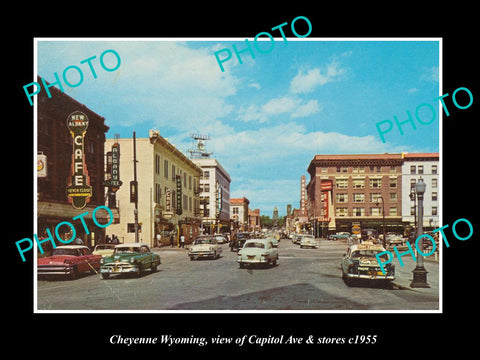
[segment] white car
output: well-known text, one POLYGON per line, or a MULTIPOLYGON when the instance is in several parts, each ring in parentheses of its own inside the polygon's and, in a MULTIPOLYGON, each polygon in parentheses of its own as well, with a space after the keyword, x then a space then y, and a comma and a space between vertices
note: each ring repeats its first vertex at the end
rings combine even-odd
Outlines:
POLYGON ((238 256, 237 261, 239 264, 240 268, 242 268, 246 265, 257 264, 267 264, 276 265, 278 258, 278 248, 274 247, 273 242, 269 239, 248 239, 245 243, 242 249, 238 252, 238 256))
POLYGON ((315 248, 318 246, 318 242, 317 241, 313 235, 303 235, 301 238, 300 243, 300 247, 302 248, 306 247, 315 248))
POLYGON ((191 260, 208 257, 207 258, 215 259, 219 257, 222 251, 222 247, 218 243, 217 239, 213 236, 200 236, 196 238, 192 246, 190 247, 188 255, 191 260))

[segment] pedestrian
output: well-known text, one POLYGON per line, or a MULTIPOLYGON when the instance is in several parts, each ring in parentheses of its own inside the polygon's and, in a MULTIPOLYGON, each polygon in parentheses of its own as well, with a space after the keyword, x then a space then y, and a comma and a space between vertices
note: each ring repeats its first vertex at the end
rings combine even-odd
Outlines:
POLYGON ((173 231, 170 235, 170 247, 173 248, 174 242, 174 238, 173 231))
POLYGON ((184 248, 185 242, 185 236, 182 234, 180 237, 180 247, 184 248))

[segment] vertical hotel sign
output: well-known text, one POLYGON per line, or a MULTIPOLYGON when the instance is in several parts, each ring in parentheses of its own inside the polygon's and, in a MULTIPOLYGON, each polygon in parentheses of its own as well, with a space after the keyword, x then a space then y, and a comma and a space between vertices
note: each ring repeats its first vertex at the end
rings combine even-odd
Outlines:
POLYGON ((75 111, 67 117, 67 126, 73 139, 73 150, 72 157, 71 176, 66 190, 69 201, 75 209, 83 209, 90 200, 92 193, 92 188, 89 183, 89 178, 84 153, 84 141, 89 122, 88 117, 83 113, 79 111, 75 111))

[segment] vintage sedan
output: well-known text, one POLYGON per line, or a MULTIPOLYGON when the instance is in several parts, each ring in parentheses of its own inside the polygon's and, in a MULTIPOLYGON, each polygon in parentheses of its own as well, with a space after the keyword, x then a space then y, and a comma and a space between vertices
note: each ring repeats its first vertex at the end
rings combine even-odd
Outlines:
POLYGON ((53 249, 51 256, 40 258, 37 259, 37 273, 38 277, 59 275, 66 276, 71 279, 75 279, 79 273, 95 273, 100 267, 101 255, 93 255, 87 246, 79 245, 65 245, 53 249))
POLYGON ((237 261, 242 269, 245 265, 262 264, 269 265, 267 264, 276 265, 279 257, 278 252, 278 248, 275 247, 270 239, 251 239, 246 241, 242 249, 238 252, 238 256, 237 261))
POLYGON ((140 276, 142 272, 148 269, 154 273, 161 262, 160 256, 151 251, 148 245, 139 243, 127 243, 116 245, 113 253, 111 256, 102 258, 101 261, 100 273, 102 278, 106 279, 110 277, 110 275, 129 274, 133 274, 138 277, 140 276))
POLYGON ((95 255, 100 255, 103 257, 111 256, 113 253, 115 248, 115 244, 99 244, 95 246, 93 253, 95 255))
POLYGON ((190 260, 195 260, 201 258, 208 258, 215 259, 220 256, 222 251, 222 247, 218 243, 216 236, 203 235, 197 237, 192 245, 189 250, 188 256, 190 257, 190 260))
POLYGON ((318 242, 317 241, 313 235, 308 235, 306 234, 302 236, 300 240, 300 247, 302 248, 307 247, 311 248, 315 248, 318 246, 318 242))
MULTIPOLYGON (((395 266, 391 263, 385 265, 385 274, 383 273, 375 255, 386 251, 382 245, 368 241, 360 244, 355 244, 350 246, 346 254, 344 254, 341 264, 342 274, 342 278, 347 285, 351 285, 352 281, 364 279, 378 281, 389 282, 395 279, 395 266)), ((387 254, 383 254, 380 258, 384 261, 386 260, 387 254)))

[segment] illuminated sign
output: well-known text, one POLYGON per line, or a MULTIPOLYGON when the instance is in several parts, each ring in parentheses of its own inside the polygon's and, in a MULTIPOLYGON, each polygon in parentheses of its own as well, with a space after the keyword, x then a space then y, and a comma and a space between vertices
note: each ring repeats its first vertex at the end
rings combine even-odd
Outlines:
POLYGON ((72 163, 71 176, 66 189, 67 195, 72 206, 77 209, 83 209, 90 200, 92 193, 92 188, 89 183, 89 178, 84 155, 84 140, 89 121, 87 116, 83 113, 79 111, 75 111, 67 117, 67 126, 73 138, 73 144, 72 163))

